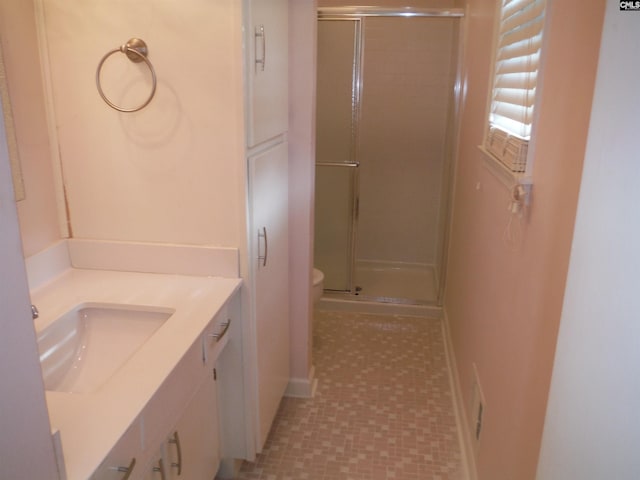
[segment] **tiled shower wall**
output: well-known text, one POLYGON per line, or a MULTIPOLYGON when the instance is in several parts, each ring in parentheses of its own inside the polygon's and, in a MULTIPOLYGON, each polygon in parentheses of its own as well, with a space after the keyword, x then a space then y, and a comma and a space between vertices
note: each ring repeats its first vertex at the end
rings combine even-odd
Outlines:
MULTIPOLYGON (((374 3, 378 6, 385 7, 397 7, 416 6, 428 8, 448 8, 463 7, 463 0, 433 0, 412 2, 405 0, 385 0, 374 3)), ((367 1, 351 1, 351 2, 343 0, 318 0, 318 7, 329 7, 344 6, 363 5, 367 6, 373 2, 367 1)))
POLYGON ((454 50, 457 18, 438 18, 370 17, 364 19, 364 44, 363 90, 359 145, 360 161, 360 211, 357 252, 359 260, 437 264, 438 238, 440 234, 441 204, 447 150, 446 143, 452 98, 454 50))

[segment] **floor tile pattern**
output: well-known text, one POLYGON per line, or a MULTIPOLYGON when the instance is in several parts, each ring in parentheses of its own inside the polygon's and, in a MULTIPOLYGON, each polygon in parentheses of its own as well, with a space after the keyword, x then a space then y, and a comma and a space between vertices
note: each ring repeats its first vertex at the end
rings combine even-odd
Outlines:
POLYGON ((314 362, 319 383, 316 395, 313 399, 284 398, 265 447, 254 463, 244 462, 238 480, 459 480, 462 476, 460 453, 440 321, 425 318, 317 311, 314 328, 314 362))

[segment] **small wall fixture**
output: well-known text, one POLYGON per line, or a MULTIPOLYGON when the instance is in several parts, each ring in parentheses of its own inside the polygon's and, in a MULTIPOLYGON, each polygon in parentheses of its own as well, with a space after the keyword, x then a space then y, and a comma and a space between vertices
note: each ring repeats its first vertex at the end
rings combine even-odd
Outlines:
POLYGON ((155 70, 148 58, 148 49, 146 44, 142 39, 136 38, 131 38, 127 43, 106 53, 99 62, 96 72, 96 83, 98 91, 101 97, 109 106, 118 111, 127 113, 139 111, 149 104, 154 96, 156 90, 157 82, 155 70), (134 108, 124 108, 117 105, 110 101, 106 96, 103 91, 100 80, 100 76, 102 68, 106 60, 112 55, 118 52, 123 52, 132 62, 136 63, 145 62, 151 72, 152 78, 152 88, 149 96, 144 103, 134 108))

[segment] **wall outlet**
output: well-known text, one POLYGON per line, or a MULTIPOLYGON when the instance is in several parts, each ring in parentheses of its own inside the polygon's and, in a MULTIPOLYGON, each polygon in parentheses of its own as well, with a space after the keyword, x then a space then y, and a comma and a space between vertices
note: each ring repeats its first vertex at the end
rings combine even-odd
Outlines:
POLYGON ((484 415, 486 408, 486 404, 480 382, 476 365, 473 364, 473 374, 472 400, 470 420, 471 424, 470 429, 473 434, 475 446, 477 446, 480 440, 483 427, 484 415))

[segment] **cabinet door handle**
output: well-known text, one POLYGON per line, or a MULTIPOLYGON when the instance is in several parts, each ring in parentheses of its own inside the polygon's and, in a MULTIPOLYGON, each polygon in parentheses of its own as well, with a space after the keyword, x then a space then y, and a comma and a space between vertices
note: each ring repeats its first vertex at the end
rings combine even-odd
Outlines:
POLYGON ((258 71, 258 67, 260 64, 260 71, 265 71, 266 63, 266 37, 264 25, 258 25, 255 30, 255 46, 255 64, 256 72, 258 71), (258 39, 261 39, 262 53, 262 58, 259 59, 257 56, 258 50, 258 39))
POLYGON ((133 457, 128 467, 117 467, 117 471, 125 474, 123 478, 122 476, 122 480, 128 480, 131 474, 132 473, 136 463, 136 459, 137 458, 133 457))
POLYGON ((268 243, 267 232, 266 227, 262 227, 262 232, 258 231, 258 260, 263 262, 261 266, 266 267, 267 263, 268 251, 268 243), (260 238, 264 238, 264 255, 260 255, 260 238))
POLYGON ((227 321, 222 324, 222 330, 218 333, 209 334, 209 336, 213 338, 218 342, 223 338, 230 326, 231 320, 232 319, 228 319, 227 321))
POLYGON ((177 475, 180 476, 182 467, 182 453, 179 435, 177 429, 174 433, 173 437, 169 440, 169 444, 176 444, 177 455, 178 457, 177 462, 172 462, 170 467, 177 468, 177 475))
POLYGON ((158 466, 157 467, 153 467, 153 471, 155 472, 159 472, 161 477, 161 480, 167 480, 166 475, 166 473, 164 467, 164 463, 161 457, 158 462, 158 466))

